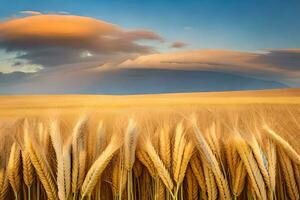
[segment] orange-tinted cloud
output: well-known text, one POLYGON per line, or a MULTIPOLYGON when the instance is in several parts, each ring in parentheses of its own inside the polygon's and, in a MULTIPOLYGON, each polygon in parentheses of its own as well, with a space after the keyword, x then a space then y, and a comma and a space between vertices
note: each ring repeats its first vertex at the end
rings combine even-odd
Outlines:
POLYGON ((203 69, 208 68, 206 69, 212 68, 212 64, 224 64, 228 67, 227 65, 234 65, 243 63, 244 64, 252 65, 248 61, 258 56, 254 53, 249 53, 236 51, 224 50, 193 50, 191 51, 183 51, 164 53, 160 53, 141 56, 135 59, 130 59, 119 65, 122 67, 140 67, 163 68, 174 68, 197 69, 203 69))
POLYGON ((188 44, 184 42, 180 41, 174 41, 176 42, 172 43, 170 47, 173 48, 182 48, 187 46, 188 44))
POLYGON ((261 53, 247 52, 224 50, 206 50, 184 51, 175 52, 158 54, 144 55, 134 59, 129 59, 120 64, 119 67, 126 68, 147 68, 170 69, 184 69, 203 70, 227 72, 248 75, 256 77, 295 80, 300 78, 300 49, 277 49, 273 50, 271 49, 261 53))
POLYGON ((0 48, 10 51, 22 52, 20 58, 28 60, 34 64, 39 64, 47 67, 47 66, 63 64, 82 61, 87 59, 80 56, 84 52, 89 52, 90 60, 100 60, 102 63, 115 56, 125 56, 129 57, 133 55, 155 52, 151 46, 139 44, 138 41, 143 40, 149 40, 160 41, 163 39, 157 34, 148 30, 126 30, 116 25, 92 18, 68 15, 38 15, 27 17, 8 20, 0 23, 0 48))

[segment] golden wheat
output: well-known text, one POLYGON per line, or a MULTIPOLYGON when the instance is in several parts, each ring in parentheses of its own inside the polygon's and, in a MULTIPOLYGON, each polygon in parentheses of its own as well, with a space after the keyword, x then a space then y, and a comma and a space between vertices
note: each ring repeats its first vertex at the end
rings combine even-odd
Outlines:
POLYGON ((117 200, 149 199, 184 200, 211 200, 220 199, 229 200, 260 199, 264 200, 299 199, 300 183, 300 143, 298 139, 299 126, 292 124, 299 119, 299 111, 294 111, 293 121, 286 118, 289 122, 281 126, 281 116, 273 113, 264 114, 251 110, 264 120, 248 120, 249 116, 240 115, 241 120, 231 123, 231 119, 227 119, 229 110, 215 111, 208 111, 196 112, 194 116, 187 112, 185 117, 173 113, 174 117, 170 121, 170 116, 163 118, 164 114, 144 116, 145 120, 141 120, 138 115, 114 120, 111 116, 96 118, 85 115, 74 121, 75 125, 57 116, 47 120, 43 118, 28 117, 24 119, 19 119, 10 126, 0 127, 1 134, 0 149, 0 200, 20 199, 33 200, 42 199, 59 200, 77 200, 81 199, 100 200, 112 199, 117 200), (270 120, 270 115, 276 116, 277 124, 270 120), (9 132, 9 136, 1 136, 5 131, 9 132))

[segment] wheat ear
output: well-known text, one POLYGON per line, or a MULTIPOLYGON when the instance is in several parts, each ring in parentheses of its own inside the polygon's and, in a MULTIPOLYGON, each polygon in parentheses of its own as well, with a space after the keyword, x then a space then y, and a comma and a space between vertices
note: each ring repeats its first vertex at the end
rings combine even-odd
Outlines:
POLYGON ((242 161, 238 162, 235 174, 232 181, 233 181, 233 192, 236 197, 240 196, 241 193, 244 188, 244 184, 245 186, 247 172, 243 163, 244 162, 240 162, 242 161))
POLYGON ((153 163, 148 155, 144 150, 140 149, 138 149, 137 152, 137 156, 139 160, 148 170, 151 176, 154 177, 156 176, 155 169, 155 167, 153 163))
MULTIPOLYGON (((178 154, 173 154, 173 177, 178 186, 180 185, 179 180, 180 173, 180 169, 182 164, 183 156, 184 158, 184 153, 187 142, 185 138, 183 137, 182 137, 180 142, 179 143, 178 149, 176 153, 178 154)), ((176 148, 175 146, 174 149, 176 148)))
POLYGON ((78 179, 78 187, 81 187, 83 183, 85 177, 86 169, 87 166, 86 165, 87 160, 86 157, 87 157, 86 152, 85 150, 81 150, 79 153, 79 164, 78 179))
POLYGON ((208 167, 207 164, 204 164, 203 166, 205 179, 207 191, 208 196, 208 200, 213 200, 217 199, 218 192, 215 178, 212 172, 208 167))
POLYGON ((199 187, 198 186, 197 181, 192 171, 191 166, 188 166, 186 173, 187 186, 188 200, 195 200, 199 199, 198 196, 198 191, 199 187))
POLYGON ((285 152, 290 158, 292 160, 299 165, 300 165, 300 156, 289 143, 282 138, 282 137, 275 133, 276 132, 269 127, 270 126, 264 125, 263 127, 266 131, 267 135, 274 141, 274 143, 285 151, 285 152))
POLYGON ((190 163, 192 171, 195 176, 199 186, 201 189, 202 193, 204 193, 204 195, 206 191, 206 187, 204 174, 203 169, 201 165, 200 161, 197 155, 195 153, 194 156, 192 156, 190 163))
POLYGON ((246 169, 251 182, 251 185, 259 199, 266 200, 267 198, 265 186, 264 181, 254 157, 250 149, 246 143, 241 137, 238 133, 234 139, 235 149, 236 147, 238 154, 239 152, 240 157, 243 162, 246 169))
POLYGON ((20 148, 18 147, 16 143, 13 143, 10 154, 7 169, 7 174, 10 185, 11 185, 14 192, 16 198, 18 198, 18 194, 20 189, 21 183, 20 176, 21 158, 20 148))
POLYGON ((68 199, 70 195, 71 191, 71 144, 70 142, 66 142, 68 143, 63 146, 63 152, 62 158, 63 156, 64 175, 65 190, 65 194, 67 200, 68 199))
POLYGON ((166 198, 165 187, 163 182, 159 179, 157 181, 157 193, 156 191, 158 198, 156 199, 161 200, 165 200, 166 198))
POLYGON ((266 157, 263 151, 257 141, 253 134, 251 136, 250 143, 249 143, 258 166, 266 184, 269 189, 271 188, 270 180, 268 170, 267 171, 268 164, 265 162, 267 162, 266 157))
MULTIPOLYGON (((33 182, 34 178, 34 169, 30 159, 30 154, 29 156, 28 147, 29 141, 26 141, 25 138, 29 138, 26 136, 24 138, 24 147, 21 152, 22 158, 23 176, 24 182, 27 187, 30 188, 33 182)), ((24 122, 23 129, 23 133, 24 135, 28 135, 29 134, 28 131, 29 131, 28 122, 26 119, 24 122)))
POLYGON ((9 190, 9 184, 8 179, 6 175, 5 171, 2 167, 0 170, 0 200, 6 200, 7 198, 7 197, 9 190))
POLYGON ((87 117, 85 116, 79 119, 73 129, 72 136, 72 185, 72 191, 75 195, 76 194, 78 189, 79 189, 78 181, 79 173, 79 155, 80 151, 84 148, 85 139, 84 135, 87 128, 87 117))
POLYGON ((5 172, 3 168, 1 168, 0 171, 0 192, 4 184, 5 178, 5 172))
POLYGON ((266 152, 268 163, 268 171, 269 175, 270 189, 269 195, 272 200, 273 194, 274 190, 275 192, 276 178, 276 169, 277 159, 276 152, 276 148, 273 142, 269 139, 267 139, 266 144, 266 152))
POLYGON ((289 197, 294 200, 299 199, 299 193, 297 185, 295 178, 295 176, 291 160, 287 157, 285 153, 280 149, 278 149, 279 158, 279 162, 283 172, 283 176, 286 184, 289 197))
POLYGON ((293 165, 295 177, 296 182, 298 186, 298 192, 300 189, 300 166, 295 164, 294 162, 293 165))
POLYGON ((31 161, 35 169, 40 181, 42 184, 46 192, 48 199, 53 200, 57 200, 58 198, 57 194, 57 190, 53 176, 51 174, 51 170, 44 156, 33 142, 30 142, 28 150, 29 150, 29 153, 31 161))
POLYGON ((160 156, 163 161, 163 162, 167 168, 168 169, 170 169, 171 165, 171 147, 170 140, 171 142, 170 135, 170 131, 168 127, 165 127, 161 129, 160 136, 160 141, 159 139, 160 145, 160 156))
POLYGON ((57 164, 57 177, 58 195, 60 200, 64 200, 68 199, 70 193, 71 173, 70 169, 71 167, 70 146, 70 142, 69 142, 64 146, 61 136, 60 127, 59 122, 56 120, 52 120, 50 123, 50 132, 52 143, 53 146, 56 154, 57 164))
POLYGON ((226 142, 225 148, 226 160, 227 164, 230 174, 231 178, 235 178, 234 177, 236 171, 236 167, 238 162, 238 158, 239 156, 237 152, 233 147, 233 142, 232 138, 229 138, 226 142))
POLYGON ((124 161, 125 167, 127 170, 131 170, 135 161, 135 154, 137 143, 138 137, 138 133, 139 133, 136 128, 136 122, 132 119, 129 120, 129 121, 125 135, 124 142, 124 161))
POLYGON ((192 156, 194 151, 194 147, 195 147, 193 142, 189 141, 186 146, 184 152, 182 161, 180 169, 180 172, 178 178, 177 183, 180 184, 183 182, 185 175, 186 170, 190 160, 192 156))
POLYGON ((186 176, 187 188, 187 194, 188 198, 186 199, 190 200, 193 200, 193 176, 192 172, 190 168, 187 168, 186 176))
POLYGON ((219 189, 220 194, 220 198, 224 200, 228 200, 232 198, 231 197, 229 187, 227 181, 223 173, 215 156, 207 143, 198 127, 196 122, 195 119, 192 119, 192 123, 195 135, 195 140, 196 138, 197 143, 196 145, 198 149, 203 155, 205 159, 213 173, 215 177, 217 185, 219 189))
POLYGON ((183 138, 184 132, 182 123, 180 123, 176 126, 175 133, 173 150, 172 165, 173 169, 173 173, 174 175, 179 173, 180 167, 180 163, 182 163, 178 160, 181 159, 184 151, 184 148, 186 141, 184 137, 183 138))
POLYGON ((113 167, 112 170, 112 189, 115 196, 119 196, 120 197, 126 185, 127 177, 127 173, 123 173, 121 160, 120 155, 120 153, 114 161, 113 167))
POLYGON ((144 146, 145 150, 149 156, 158 174, 162 181, 165 185, 171 194, 174 186, 171 178, 170 175, 159 156, 155 150, 149 139, 145 142, 144 146))
POLYGON ((221 155, 220 144, 216 134, 217 134, 216 131, 216 125, 214 121, 210 127, 209 126, 209 131, 208 140, 207 140, 209 143, 212 150, 216 156, 220 159, 221 159, 221 155))
POLYGON ((94 188, 98 182, 102 173, 105 169, 114 155, 115 152, 120 148, 121 144, 121 143, 117 137, 119 136, 113 136, 109 144, 106 148, 102 153, 92 165, 88 171, 81 188, 81 193, 82 197, 90 196, 94 188))

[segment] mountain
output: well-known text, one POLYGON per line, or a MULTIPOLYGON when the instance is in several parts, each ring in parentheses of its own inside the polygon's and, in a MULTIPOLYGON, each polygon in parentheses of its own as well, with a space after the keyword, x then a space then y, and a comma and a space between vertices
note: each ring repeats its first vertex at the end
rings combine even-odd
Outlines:
POLYGON ((262 80, 243 76, 226 73, 209 71, 176 70, 162 69, 114 69, 112 70, 104 70, 100 72, 95 71, 82 74, 68 75, 67 73, 53 81, 53 79, 48 80, 45 78, 41 79, 26 78, 22 84, 19 83, 11 88, 10 87, 0 88, 0 93, 13 94, 92 94, 138 94, 161 93, 197 92, 224 91, 249 90, 271 89, 278 88, 287 88, 288 86, 279 82, 262 80))

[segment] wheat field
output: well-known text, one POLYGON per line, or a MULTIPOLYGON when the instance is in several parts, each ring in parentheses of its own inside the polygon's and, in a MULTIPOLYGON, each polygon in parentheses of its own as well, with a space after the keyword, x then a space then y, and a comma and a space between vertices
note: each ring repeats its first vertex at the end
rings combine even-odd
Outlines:
POLYGON ((99 199, 141 199, 194 200, 203 199, 207 200, 258 199, 266 200, 279 199, 299 200, 300 182, 300 103, 298 95, 287 95, 286 92, 262 95, 258 92, 256 96, 250 93, 235 93, 231 95, 218 94, 210 95, 161 96, 101 97, 96 100, 91 100, 92 97, 0 97, 0 199, 61 200, 99 199))

